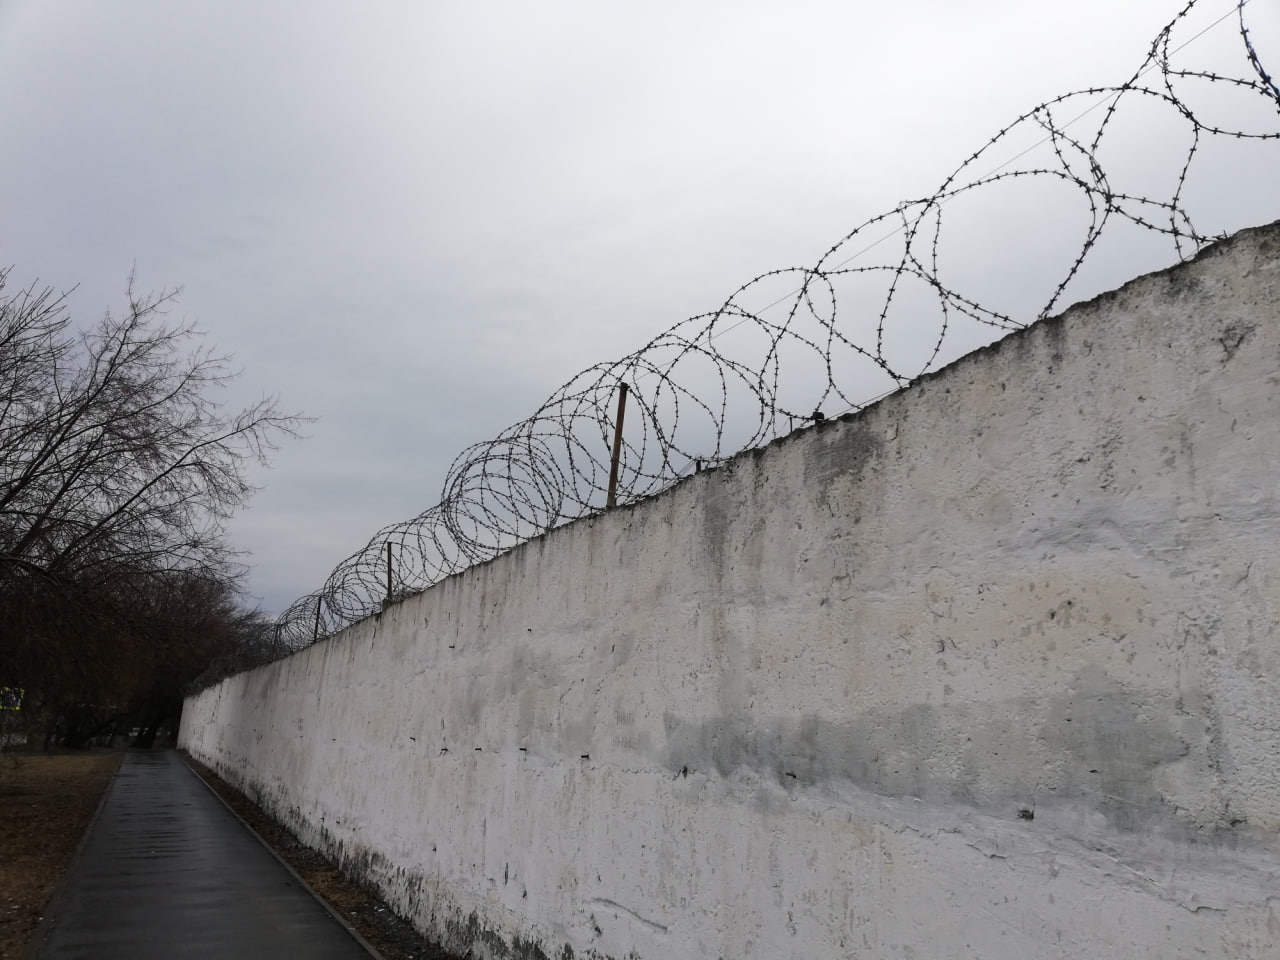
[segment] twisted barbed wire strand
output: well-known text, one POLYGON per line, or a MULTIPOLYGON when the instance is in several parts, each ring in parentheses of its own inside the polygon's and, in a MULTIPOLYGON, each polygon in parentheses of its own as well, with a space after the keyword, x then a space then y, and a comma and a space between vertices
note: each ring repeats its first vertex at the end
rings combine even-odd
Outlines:
POLYGON ((1183 43, 1172 47, 1176 32, 1202 0, 1190 0, 1153 40, 1142 66, 1123 85, 1080 90, 1046 101, 1015 119, 965 159, 931 196, 905 202, 860 224, 829 248, 813 266, 769 270, 739 287, 717 309, 676 323, 639 349, 619 359, 591 366, 554 391, 530 417, 461 452, 447 471, 440 502, 410 520, 379 529, 366 546, 339 563, 319 590, 292 603, 276 621, 276 649, 294 650, 377 611, 384 602, 421 590, 569 521, 598 513, 606 500, 615 393, 620 382, 632 386, 620 465, 619 504, 633 503, 660 492, 701 466, 716 465, 785 434, 823 409, 856 410, 939 367, 958 323, 966 320, 992 338, 1027 325, 1009 313, 985 306, 942 282, 944 211, 953 200, 994 186, 1046 180, 1071 187, 1084 199, 1088 214, 1081 244, 1031 321, 1052 314, 1113 222, 1119 221, 1169 240, 1180 261, 1222 237, 1200 233, 1184 203, 1187 180, 1204 139, 1280 140, 1280 123, 1268 112, 1269 129, 1249 131, 1204 118, 1179 95, 1179 84, 1197 80, 1253 95, 1280 117, 1280 92, 1258 55, 1248 29, 1245 0, 1183 43), (1172 191, 1165 199, 1114 189, 1099 156, 1123 101, 1136 99, 1170 108, 1191 134, 1172 191), (1248 67, 1246 76, 1172 67, 1173 56, 1234 14, 1248 67), (906 357, 891 349, 887 338, 908 290, 926 291, 936 306, 936 328, 922 339, 919 315, 909 317, 919 342, 906 357), (841 306, 859 316, 857 286, 878 279, 887 282, 874 311, 874 337, 856 338, 841 306), (1037 141, 984 173, 974 172, 1015 135, 1039 129, 1037 141), (1015 168, 1019 160, 1047 144, 1054 164, 1015 168), (1071 128, 1104 105, 1106 110, 1091 135, 1072 135, 1071 128), (862 259, 893 239, 899 256, 864 265, 862 259), (820 372, 800 389, 786 382, 793 369, 820 372), (752 308, 753 299, 781 282, 790 291, 752 308), (752 353, 732 353, 730 339, 753 344, 752 353), (1089 98, 1095 101, 1064 121, 1059 118, 1089 98), (892 226, 880 239, 865 242, 875 231, 892 226), (393 558, 389 591, 386 544, 393 558))

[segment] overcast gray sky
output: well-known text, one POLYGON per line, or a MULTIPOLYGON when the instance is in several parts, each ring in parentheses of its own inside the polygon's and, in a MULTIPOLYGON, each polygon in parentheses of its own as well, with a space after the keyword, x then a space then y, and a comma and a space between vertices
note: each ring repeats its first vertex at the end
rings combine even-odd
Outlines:
MULTIPOLYGON (((182 285, 178 314, 194 321, 244 369, 236 397, 278 393, 285 407, 319 418, 256 479, 265 488, 231 526, 235 542, 252 554, 251 588, 269 612, 312 590, 380 526, 415 515, 438 500, 445 469, 461 449, 522 418, 581 367, 626 353, 681 318, 715 308, 738 285, 771 268, 810 264, 859 222, 932 190, 997 129, 1039 102, 1074 89, 1124 82, 1181 3, 1169 0, 816 2, 444 2, 0 0, 0 263, 15 265, 11 282, 73 287, 72 313, 84 325, 121 302, 131 268, 144 288, 182 285)), ((1201 230, 1231 230, 1278 217, 1275 150, 1208 158, 1222 173, 1197 185, 1201 230)), ((976 271, 1038 250, 1058 229, 1049 212, 1023 201, 974 210, 963 262, 976 271)), ((1136 118, 1121 156, 1137 192, 1167 193, 1165 137, 1136 118)), ((1170 252, 1110 252, 1093 282, 1106 286, 1173 262, 1170 252)), ((1261 52, 1280 51, 1277 4, 1254 0, 1248 14, 1261 52)), ((1223 54, 1241 70, 1236 27, 1230 18, 1186 51, 1223 54)), ((1202 0, 1201 26, 1233 9, 1230 0, 1202 0)), ((1010 273, 993 270, 974 288, 1001 290, 1010 273)))

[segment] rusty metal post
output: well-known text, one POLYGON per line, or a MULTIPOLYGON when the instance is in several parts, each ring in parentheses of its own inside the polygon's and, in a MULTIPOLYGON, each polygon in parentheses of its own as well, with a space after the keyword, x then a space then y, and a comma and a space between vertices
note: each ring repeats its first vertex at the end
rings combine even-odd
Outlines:
POLYGON ((392 599, 392 545, 389 540, 386 545, 386 571, 387 583, 386 602, 390 603, 392 599))
POLYGON ((629 388, 624 382, 619 384, 618 404, 612 453, 610 474, 606 504, 607 509, 616 506, 617 484, 621 451, 626 400, 629 388))
POLYGON ((313 643, 317 641, 320 627, 321 615, 322 597, 317 596, 317 604, 314 627, 313 630, 313 643))

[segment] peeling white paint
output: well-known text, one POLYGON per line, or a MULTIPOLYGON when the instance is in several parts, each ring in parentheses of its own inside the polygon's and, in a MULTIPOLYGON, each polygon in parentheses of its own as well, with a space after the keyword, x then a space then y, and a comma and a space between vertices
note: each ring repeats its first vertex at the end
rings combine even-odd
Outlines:
POLYGON ((421 926, 476 956, 699 958, 1280 958, 1280 225, 1241 234, 1186 265, 1144 278, 972 355, 858 415, 815 426, 638 505, 567 526, 408 600, 283 662, 231 679, 187 702, 182 745, 384 888, 421 926))

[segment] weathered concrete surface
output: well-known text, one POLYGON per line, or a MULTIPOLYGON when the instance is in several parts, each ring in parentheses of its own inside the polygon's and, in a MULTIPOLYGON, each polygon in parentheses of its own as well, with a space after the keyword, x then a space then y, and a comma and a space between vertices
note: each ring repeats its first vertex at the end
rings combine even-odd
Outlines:
POLYGON ((819 425, 631 508, 571 525, 446 582, 284 662, 232 679, 187 702, 182 745, 370 876, 432 933, 479 956, 699 958, 1280 958, 1280 225, 1246 232, 1176 269, 1146 277, 978 352, 856 416, 819 425))

